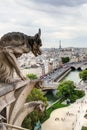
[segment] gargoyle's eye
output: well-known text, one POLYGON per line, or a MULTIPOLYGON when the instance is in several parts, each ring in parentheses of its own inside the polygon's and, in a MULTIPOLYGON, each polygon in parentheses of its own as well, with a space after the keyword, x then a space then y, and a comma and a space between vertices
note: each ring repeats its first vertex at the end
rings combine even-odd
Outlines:
POLYGON ((42 44, 41 39, 38 39, 37 42, 38 45, 41 46, 42 46, 42 44))

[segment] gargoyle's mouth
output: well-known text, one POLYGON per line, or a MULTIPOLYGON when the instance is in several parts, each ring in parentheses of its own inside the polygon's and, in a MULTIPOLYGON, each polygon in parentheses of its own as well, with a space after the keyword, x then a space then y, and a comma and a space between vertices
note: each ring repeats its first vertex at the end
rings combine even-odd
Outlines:
POLYGON ((35 56, 41 55, 42 53, 41 49, 40 48, 36 48, 38 49, 35 49, 32 51, 35 56))

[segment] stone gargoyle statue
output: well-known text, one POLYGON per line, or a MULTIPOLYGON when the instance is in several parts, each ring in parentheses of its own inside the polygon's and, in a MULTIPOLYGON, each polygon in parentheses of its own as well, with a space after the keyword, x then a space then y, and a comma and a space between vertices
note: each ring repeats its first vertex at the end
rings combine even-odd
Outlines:
POLYGON ((37 33, 33 36, 29 36, 23 33, 18 32, 14 32, 8 33, 1 37, 0 42, 0 82, 9 83, 15 82, 14 81, 14 77, 13 79, 14 72, 15 70, 17 74, 23 81, 25 78, 22 74, 20 70, 19 66, 17 62, 17 58, 21 56, 24 53, 29 53, 30 51, 36 56, 41 55, 41 52, 40 47, 42 46, 41 37, 40 39, 41 34, 41 30, 39 29, 38 33, 37 33))

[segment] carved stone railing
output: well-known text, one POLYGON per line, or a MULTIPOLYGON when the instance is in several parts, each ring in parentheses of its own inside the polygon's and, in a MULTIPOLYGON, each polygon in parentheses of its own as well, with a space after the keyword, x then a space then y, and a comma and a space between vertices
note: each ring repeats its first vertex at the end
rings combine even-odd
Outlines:
POLYGON ((7 106, 16 100, 15 93, 15 92, 17 89, 21 89, 22 87, 26 86, 27 83, 31 81, 27 80, 26 81, 22 81, 12 84, 0 83, 0 112, 7 106))
POLYGON ((25 81, 20 81, 16 83, 12 84, 2 84, 0 87, 0 111, 2 111, 6 106, 7 112, 6 114, 7 122, 9 128, 6 130, 16 130, 17 128, 22 129, 20 128, 25 117, 35 109, 38 107, 43 111, 44 111, 44 105, 43 103, 39 101, 39 102, 37 101, 26 103, 26 99, 28 95, 38 82, 38 80, 32 80, 34 81, 27 80, 25 81), (14 127, 10 127, 11 126, 17 126, 16 128, 14 127))

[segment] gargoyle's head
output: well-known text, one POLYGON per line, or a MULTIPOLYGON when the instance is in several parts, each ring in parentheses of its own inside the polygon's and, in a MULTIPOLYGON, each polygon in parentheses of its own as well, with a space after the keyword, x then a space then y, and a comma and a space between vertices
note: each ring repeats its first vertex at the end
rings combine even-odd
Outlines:
POLYGON ((41 30, 40 28, 37 34, 34 34, 36 35, 32 38, 31 49, 32 53, 36 56, 43 54, 42 53, 40 49, 41 45, 42 47, 42 42, 40 37, 41 35, 41 30))

